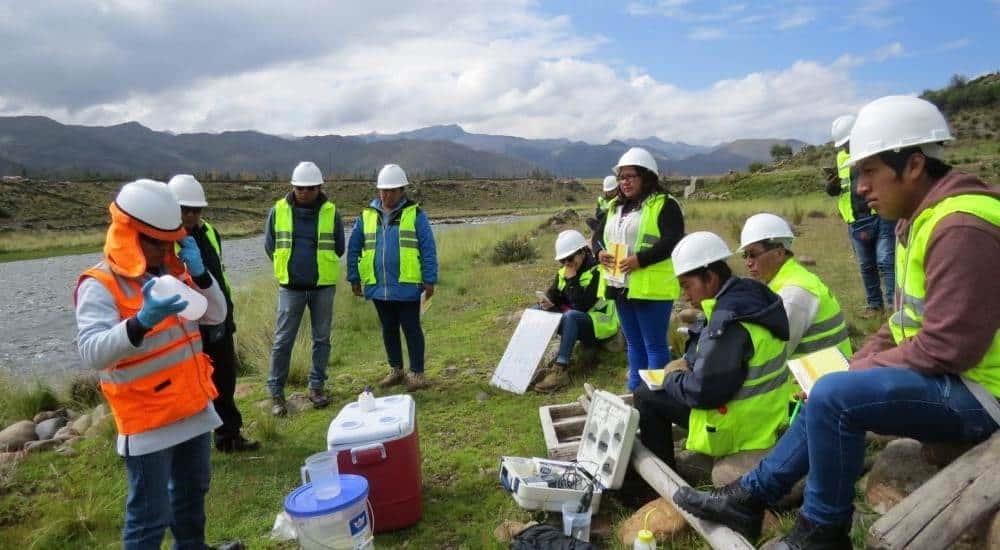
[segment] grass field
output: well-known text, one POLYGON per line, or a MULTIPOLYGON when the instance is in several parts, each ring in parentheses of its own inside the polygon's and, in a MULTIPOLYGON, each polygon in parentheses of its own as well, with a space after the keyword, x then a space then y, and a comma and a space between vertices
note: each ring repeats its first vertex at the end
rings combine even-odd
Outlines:
MULTIPOLYGON (((507 394, 487 384, 514 326, 507 317, 530 304, 533 290, 545 288, 557 266, 550 259, 555 232, 543 232, 530 239, 542 257, 526 264, 493 265, 488 258, 498 239, 528 234, 533 228, 525 223, 448 232, 439 238, 441 282, 424 324, 427 340, 427 368, 434 387, 415 394, 423 459, 424 517, 414 528, 377 536, 381 548, 502 548, 492 537, 492 530, 503 520, 544 519, 519 509, 496 483, 500 455, 545 456, 537 409, 541 405, 574 401, 585 381, 617 393, 624 390, 625 356, 602 351, 600 367, 588 372, 573 371, 573 386, 553 396, 507 394)), ((213 485, 208 497, 208 536, 211 542, 238 537, 254 548, 291 548, 269 540, 268 533, 285 495, 298 484, 298 466, 306 456, 323 448, 329 420, 366 385, 376 381, 387 372, 374 308, 341 288, 337 295, 329 385, 334 404, 326 411, 309 411, 287 419, 274 419, 256 404, 267 399, 263 385, 272 334, 276 286, 264 277, 237 290, 238 347, 248 372, 240 381, 252 387, 250 395, 239 400, 250 435, 263 441, 263 450, 253 456, 213 454, 213 485)), ((15 470, 0 477, 0 548, 108 548, 118 546, 125 490, 124 469, 113 448, 113 433, 82 443, 77 458, 32 454, 15 470)), ((817 259, 815 269, 839 295, 856 339, 876 326, 855 316, 863 304, 861 285, 842 222, 833 215, 833 200, 809 196, 781 201, 690 202, 684 205, 689 230, 714 229, 735 247, 740 223, 750 214, 769 209, 798 220, 796 253, 817 259)), ((0 419, 24 417, 54 398, 43 388, 7 388, 8 395, 0 395, 0 419)), ((293 355, 289 391, 304 391, 309 349, 304 326, 293 355)), ((632 512, 611 495, 602 500, 600 516, 615 524, 632 512)), ((704 548, 698 537, 688 534, 668 544, 666 548, 704 548)), ((790 528, 791 520, 785 516, 781 528, 790 528)))

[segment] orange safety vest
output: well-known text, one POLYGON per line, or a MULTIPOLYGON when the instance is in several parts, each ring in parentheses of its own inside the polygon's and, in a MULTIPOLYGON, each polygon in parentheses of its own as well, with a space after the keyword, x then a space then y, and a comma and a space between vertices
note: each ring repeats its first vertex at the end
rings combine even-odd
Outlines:
MULTIPOLYGON (((202 352, 202 343, 198 324, 172 314, 148 331, 136 352, 99 371, 98 376, 103 393, 109 404, 119 432, 123 435, 133 435, 163 427, 203 411, 219 393, 210 378, 213 370, 209 357, 202 352)), ((113 295, 122 321, 135 316, 142 305, 141 279, 126 277, 113 272, 106 262, 102 262, 82 273, 76 287, 87 277, 95 278, 113 295)), ((193 287, 190 275, 184 273, 177 277, 193 287)))

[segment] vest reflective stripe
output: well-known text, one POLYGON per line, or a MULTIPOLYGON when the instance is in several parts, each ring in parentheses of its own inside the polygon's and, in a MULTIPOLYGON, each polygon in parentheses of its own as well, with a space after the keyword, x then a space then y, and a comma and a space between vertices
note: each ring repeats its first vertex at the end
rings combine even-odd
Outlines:
MULTIPOLYGON (((211 379, 212 367, 209 359, 202 351, 202 343, 197 323, 184 320, 176 315, 171 315, 152 328, 144 337, 136 352, 97 372, 101 388, 111 408, 119 433, 126 435, 146 432, 163 427, 203 411, 218 394, 211 379)), ((142 306, 141 284, 144 280, 126 278, 113 273, 105 262, 85 271, 80 280, 90 277, 101 283, 114 298, 120 317, 126 319, 133 317, 142 306)), ((192 284, 189 275, 181 276, 185 283, 192 284)))
MULTIPOLYGON (((777 440, 777 433, 788 423, 788 400, 793 390, 786 362, 785 343, 776 337, 768 330, 756 324, 740 322, 742 326, 749 332, 754 351, 749 362, 748 374, 742 386, 724 406, 717 409, 692 409, 689 418, 687 449, 717 457, 726 456, 740 451, 771 448, 777 440)), ((701 302, 709 324, 716 302, 712 299, 701 302)))
POLYGON ((835 345, 848 358, 853 353, 845 320, 839 302, 822 280, 804 267, 794 258, 788 258, 768 284, 771 290, 778 293, 787 286, 794 286, 802 289, 816 297, 820 302, 812 324, 807 328, 797 346, 791 353, 790 357, 794 358, 835 345))
MULTIPOLYGON (((627 275, 628 298, 651 300, 676 300, 680 295, 680 285, 675 275, 671 258, 637 269, 627 275)), ((633 249, 633 253, 641 252, 650 248, 660 240, 658 218, 667 200, 672 198, 662 193, 654 193, 645 199, 641 208, 639 228, 633 249)), ((618 213, 612 214, 617 206, 619 200, 615 198, 609 202, 609 215, 605 225, 605 243, 609 242, 609 228, 617 219, 618 213)))
MULTIPOLYGON (((597 301, 587 312, 592 322, 596 339, 602 340, 612 337, 618 332, 619 323, 614 302, 603 298, 605 281, 601 273, 599 264, 580 274, 580 287, 588 288, 594 277, 598 277, 597 301)), ((561 291, 566 287, 565 267, 561 267, 558 272, 557 288, 561 291)))
MULTIPOLYGON (((420 261, 419 244, 416 229, 416 217, 418 209, 418 204, 412 203, 402 209, 398 231, 399 267, 399 283, 418 284, 422 283, 422 273, 420 261)), ((379 223, 379 212, 373 208, 367 207, 362 211, 361 222, 361 230, 364 236, 364 244, 358 263, 359 276, 363 285, 369 286, 377 284, 375 270, 375 254, 377 243, 377 231, 379 223)))
MULTIPOLYGON (((334 230, 335 222, 336 208, 333 202, 327 200, 319 209, 317 227, 316 259, 317 265, 317 286, 335 285, 339 281, 340 273, 339 256, 336 255, 334 230)), ((288 269, 292 254, 294 225, 292 208, 287 199, 283 198, 275 203, 272 232, 275 236, 275 249, 272 255, 274 274, 280 284, 288 284, 290 279, 288 269)))
POLYGON ((837 154, 836 158, 838 174, 841 184, 841 192, 838 198, 838 210, 845 223, 853 223, 855 220, 851 197, 852 185, 850 173, 850 166, 847 164, 850 158, 849 154, 845 149, 840 149, 837 154))
MULTIPOLYGON (((894 339, 897 344, 915 336, 921 329, 925 308, 926 289, 925 257, 935 226, 948 215, 959 212, 975 216, 1000 228, 1000 200, 988 195, 966 194, 949 197, 921 211, 912 222, 909 230, 908 241, 905 246, 901 239, 897 239, 896 258, 897 310, 888 322, 894 339)), ((1000 330, 998 330, 982 359, 971 369, 964 372, 963 376, 985 387, 992 395, 1000 397, 1000 330)))

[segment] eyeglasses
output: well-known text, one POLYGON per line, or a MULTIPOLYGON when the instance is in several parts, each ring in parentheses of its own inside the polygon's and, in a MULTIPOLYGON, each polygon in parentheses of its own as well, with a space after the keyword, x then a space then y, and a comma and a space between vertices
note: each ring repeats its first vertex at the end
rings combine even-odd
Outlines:
POLYGON ((618 176, 617 175, 617 180, 620 181, 625 181, 636 180, 640 179, 640 175, 638 174, 623 174, 618 176))
POLYGON ((203 207, 193 207, 181 206, 181 210, 182 214, 201 214, 203 207))
POLYGON ((779 247, 771 247, 769 248, 765 248, 757 252, 752 252, 749 250, 744 250, 742 256, 744 260, 755 260, 759 257, 773 250, 775 250, 779 247))

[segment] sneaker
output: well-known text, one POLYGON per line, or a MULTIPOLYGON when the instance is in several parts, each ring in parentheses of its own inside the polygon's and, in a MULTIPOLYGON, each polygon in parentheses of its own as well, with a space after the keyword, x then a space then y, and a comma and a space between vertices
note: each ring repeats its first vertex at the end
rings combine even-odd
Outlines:
POLYGON ((234 436, 230 436, 216 437, 215 441, 216 449, 220 452, 226 453, 255 451, 260 448, 259 442, 245 438, 241 433, 234 436))
POLYGON ((272 401, 271 414, 277 417, 282 417, 286 416, 288 412, 284 396, 276 396, 272 397, 272 401))
POLYGON ((783 537, 762 547, 775 550, 852 550, 852 544, 849 536, 851 521, 841 525, 825 525, 813 523, 799 514, 792 530, 783 537))
POLYGON ((428 387, 429 383, 426 379, 423 373, 410 373, 406 375, 405 383, 407 391, 411 392, 428 387))
POLYGON ((737 531, 752 542, 760 536, 766 503, 743 488, 738 480, 720 488, 708 492, 696 490, 690 487, 682 487, 673 495, 673 501, 684 510, 700 518, 725 525, 737 531))
POLYGON ((385 388, 402 384, 405 382, 405 377, 402 368, 392 368, 390 374, 388 375, 379 382, 379 387, 385 388))
POLYGON ((570 379, 567 367, 556 366, 539 382, 534 387, 535 391, 543 393, 549 393, 554 392, 570 384, 570 379))
POLYGON ((310 388, 308 398, 315 408, 320 409, 328 406, 330 402, 323 389, 321 388, 310 388))

